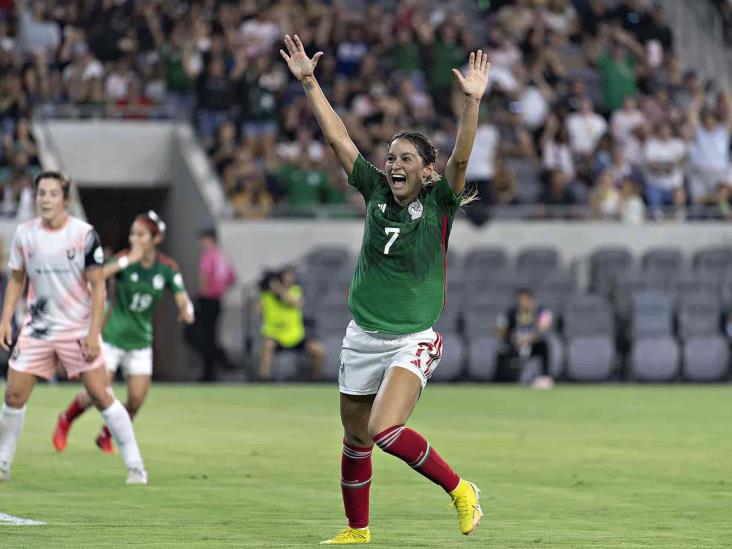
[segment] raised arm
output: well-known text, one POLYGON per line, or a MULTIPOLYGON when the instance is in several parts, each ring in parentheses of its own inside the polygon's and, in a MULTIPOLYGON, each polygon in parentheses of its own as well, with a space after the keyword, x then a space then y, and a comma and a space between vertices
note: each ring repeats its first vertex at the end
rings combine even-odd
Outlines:
POLYGON ((292 74, 302 83, 307 99, 313 110, 319 125, 326 139, 335 153, 347 174, 350 175, 359 152, 349 136, 345 126, 328 101, 314 76, 314 70, 320 57, 324 52, 317 52, 311 60, 306 55, 302 43, 296 34, 293 39, 289 35, 285 35, 285 43, 288 53, 281 49, 280 54, 287 63, 292 74))
POLYGON ((466 76, 464 78, 458 69, 452 69, 464 95, 464 104, 462 113, 459 121, 455 146, 445 168, 445 175, 453 193, 458 194, 463 192, 465 185, 465 174, 472 149, 477 128, 480 102, 487 85, 490 64, 487 55, 480 50, 470 54, 466 76))

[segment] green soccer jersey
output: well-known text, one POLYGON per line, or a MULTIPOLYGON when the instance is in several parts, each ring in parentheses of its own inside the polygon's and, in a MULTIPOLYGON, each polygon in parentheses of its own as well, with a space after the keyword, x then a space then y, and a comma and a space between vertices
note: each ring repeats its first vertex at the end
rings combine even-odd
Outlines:
POLYGON ((359 155, 348 181, 364 195, 367 209, 364 233, 360 254, 349 292, 349 307, 355 321, 363 330, 373 330, 394 334, 405 334, 417 332, 430 328, 438 319, 444 304, 446 282, 445 255, 452 223, 460 203, 460 196, 453 193, 444 177, 437 183, 422 190, 418 198, 406 207, 400 206, 394 198, 385 174, 359 155))
MULTIPOLYGON (((103 332, 103 341, 124 350, 140 349, 152 346, 153 330, 152 321, 155 309, 166 287, 174 294, 186 290, 176 262, 163 254, 158 253, 154 264, 149 268, 143 267, 139 262, 128 266, 116 275, 115 301, 107 324, 103 332)), ((109 261, 116 262, 118 257, 126 253, 124 252, 109 261)))

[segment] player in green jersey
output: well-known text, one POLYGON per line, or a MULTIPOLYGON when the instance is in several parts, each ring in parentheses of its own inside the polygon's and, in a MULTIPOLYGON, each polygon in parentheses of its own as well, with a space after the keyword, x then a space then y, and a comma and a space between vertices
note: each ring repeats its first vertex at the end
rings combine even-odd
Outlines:
POLYGON ((322 544, 355 544, 371 542, 368 524, 372 444, 401 459, 449 493, 457 512, 462 534, 473 532, 482 517, 477 486, 460 478, 419 433, 405 426, 429 377, 441 358, 443 338, 432 329, 442 310, 445 294, 445 255, 453 219, 459 207, 476 197, 464 194, 466 170, 477 128, 479 105, 487 85, 489 65, 487 57, 481 50, 470 54, 466 76, 456 69, 452 70, 465 99, 453 151, 441 176, 436 171, 436 150, 427 137, 415 132, 402 132, 391 138, 383 172, 363 158, 349 136, 346 127, 328 102, 313 74, 322 51, 309 59, 298 36, 285 36, 286 51, 279 50, 293 75, 302 83, 307 98, 326 138, 349 177, 349 182, 363 194, 367 211, 361 250, 349 293, 349 307, 354 319, 348 326, 342 348, 339 380, 341 419, 345 430, 341 464, 341 486, 348 527, 322 544))
MULTIPOLYGON (((103 353, 110 385, 113 381, 117 370, 121 364, 126 378, 128 393, 126 407, 131 418, 135 417, 143 403, 149 389, 152 373, 153 314, 166 287, 173 293, 179 312, 179 320, 187 324, 192 324, 194 320, 193 306, 185 288, 181 274, 175 261, 156 250, 165 235, 165 224, 153 210, 136 217, 131 227, 129 238, 130 248, 119 253, 104 265, 104 279, 113 279, 115 300, 108 313, 108 320, 103 332, 103 353)), ((53 437, 54 446, 59 452, 64 450, 72 422, 90 406, 91 400, 86 392, 80 392, 65 411, 60 414, 53 437)), ((112 453, 114 449, 109 431, 103 427, 95 442, 103 452, 112 453)))

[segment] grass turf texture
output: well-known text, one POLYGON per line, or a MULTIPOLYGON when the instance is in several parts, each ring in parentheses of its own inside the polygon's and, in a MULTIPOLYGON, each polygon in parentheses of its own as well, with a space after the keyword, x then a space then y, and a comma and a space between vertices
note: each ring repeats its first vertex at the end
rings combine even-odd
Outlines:
MULTIPOLYGON (((374 547, 731 547, 732 539, 732 389, 722 386, 562 387, 548 393, 486 386, 434 386, 425 392, 410 425, 422 432, 458 471, 482 487, 485 517, 475 536, 460 536, 455 515, 444 493, 396 459, 375 450, 371 522, 374 547)), ((336 388, 321 386, 189 386, 157 384, 135 425, 152 483, 148 487, 124 486, 125 471, 120 456, 102 455, 92 443, 102 420, 91 410, 74 425, 65 453, 55 453, 50 438, 57 413, 70 401, 77 385, 38 386, 31 399, 11 483, 0 483, 0 512, 48 522, 47 526, 0 526, 1 547, 309 547, 337 532, 344 524, 339 483, 340 439, 336 388)))

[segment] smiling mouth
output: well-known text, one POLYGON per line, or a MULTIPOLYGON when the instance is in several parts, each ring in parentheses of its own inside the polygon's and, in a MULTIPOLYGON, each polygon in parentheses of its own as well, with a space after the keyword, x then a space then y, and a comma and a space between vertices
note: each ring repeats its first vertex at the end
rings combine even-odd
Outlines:
POLYGON ((406 184, 407 180, 406 176, 402 174, 392 174, 391 177, 394 189, 398 189, 403 188, 406 184))

